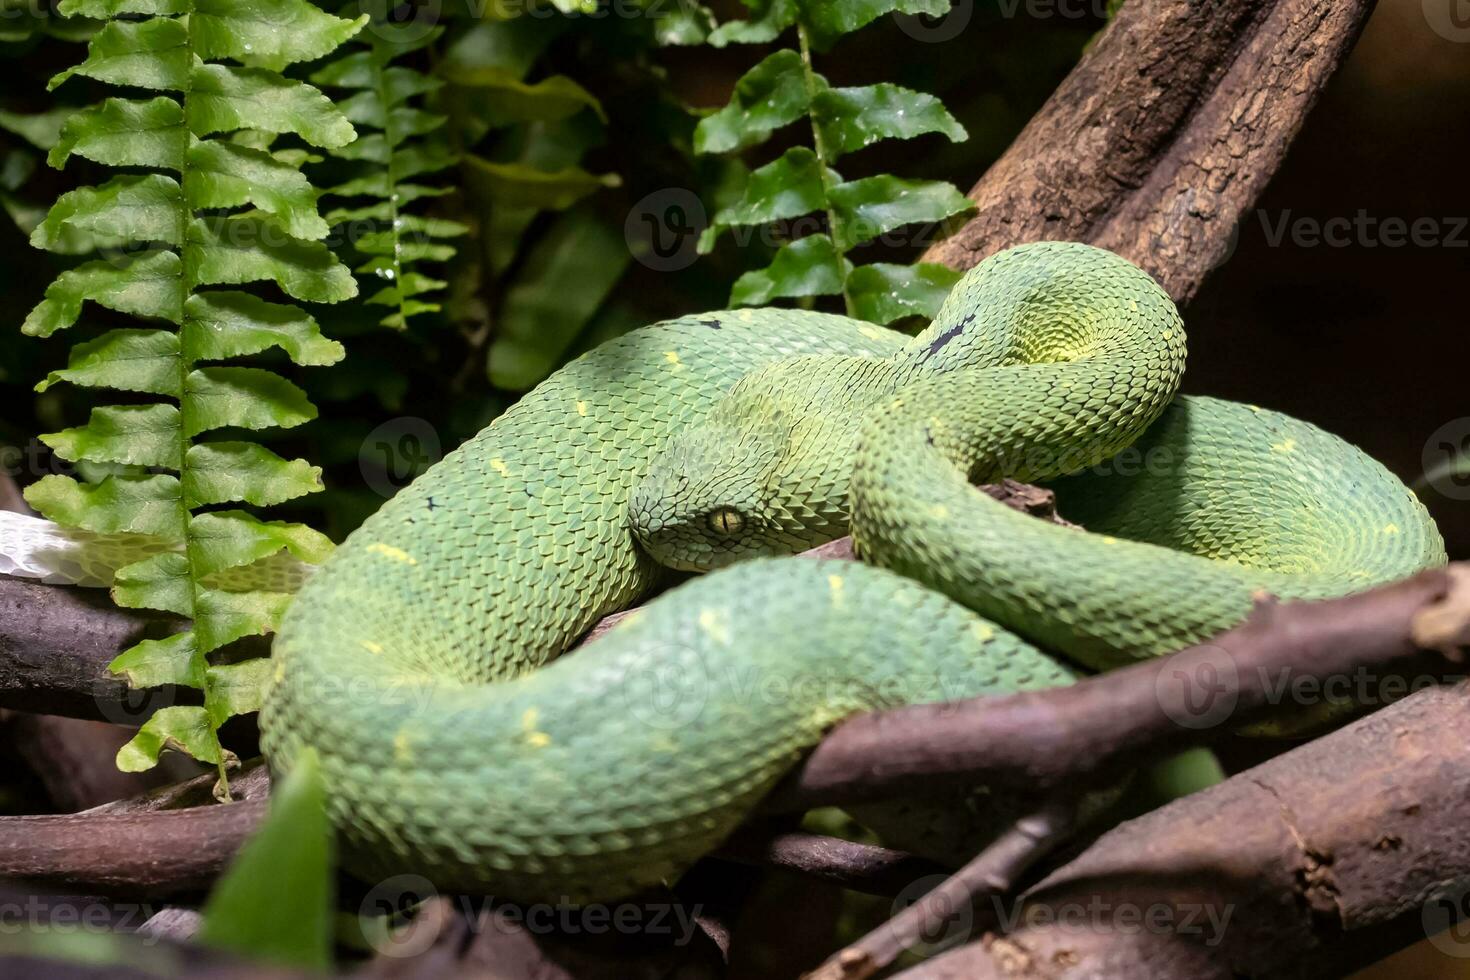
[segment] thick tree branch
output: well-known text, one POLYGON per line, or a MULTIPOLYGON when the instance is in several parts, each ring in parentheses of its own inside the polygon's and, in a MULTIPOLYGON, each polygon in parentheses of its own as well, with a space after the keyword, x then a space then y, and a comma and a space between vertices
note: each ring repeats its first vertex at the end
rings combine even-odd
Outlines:
MULTIPOLYGON (((0 574, 0 708, 136 725, 146 720, 156 708, 177 703, 197 703, 198 694, 187 689, 156 689, 144 692, 130 691, 121 677, 112 674, 106 667, 118 654, 144 638, 162 638, 182 628, 183 620, 166 614, 115 607, 105 590, 52 586, 0 574)), ((240 642, 239 655, 267 655, 269 641, 255 636, 240 642)))
POLYGON ((1053 239, 1086 241, 1118 252, 1154 275, 1180 304, 1190 300, 1209 271, 1229 255, 1237 223, 1268 183, 1329 78, 1349 52, 1373 5, 1372 0, 1234 0, 1230 2, 1130 2, 999 160, 970 191, 979 213, 957 233, 929 250, 924 259, 966 269, 999 249, 1026 242, 1053 239))
MULTIPOLYGON (((1466 883, 1470 881, 1470 839, 1464 832, 1470 788, 1470 685, 1425 690, 1368 717, 1109 832, 1002 911, 1012 930, 953 951, 902 975, 908 980, 994 980, 1022 975, 1037 980, 1126 980, 1147 976, 1229 980, 1241 976, 1306 980, 1340 976, 1405 945, 1465 921, 1466 883)), ((1439 935, 1449 954, 1464 956, 1465 942, 1439 935)))

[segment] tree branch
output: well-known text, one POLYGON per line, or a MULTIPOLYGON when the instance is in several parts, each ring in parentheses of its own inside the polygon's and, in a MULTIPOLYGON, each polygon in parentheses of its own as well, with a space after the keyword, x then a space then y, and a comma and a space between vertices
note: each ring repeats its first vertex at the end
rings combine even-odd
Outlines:
MULTIPOLYGON (((1042 980, 1126 980, 1147 976, 1224 980, 1242 976, 1304 980, 1341 976, 1403 946, 1465 921, 1465 882, 1470 881, 1470 839, 1464 832, 1470 788, 1470 686, 1426 689, 1375 714, 1218 784, 1114 828, 1003 911, 1012 931, 952 951, 902 975, 907 980, 1000 980, 1021 975, 1042 980)), ((1465 942, 1442 935, 1448 953, 1464 956, 1465 942)))
POLYGON ((1127 2, 1068 78, 969 194, 979 207, 975 217, 951 237, 929 249, 923 259, 965 269, 1006 246, 1051 239, 1086 241, 1116 251, 1150 272, 1181 305, 1191 299, 1208 272, 1228 256, 1237 224, 1274 174, 1328 79, 1347 55, 1373 6, 1372 0, 1235 0, 1203 3, 1127 2))
POLYGON ((832 731, 766 801, 770 811, 793 811, 933 791, 939 786, 984 784, 1044 793, 1083 781, 1102 782, 1164 744, 1176 748, 1206 744, 1247 723, 1271 717, 1303 684, 1319 688, 1370 685, 1369 698, 1380 704, 1395 692, 1407 693, 1405 675, 1436 678, 1463 671, 1461 642, 1451 626, 1470 616, 1470 598, 1462 587, 1467 565, 1428 571, 1396 584, 1340 599, 1279 604, 1262 599, 1244 624, 1190 649, 1090 678, 1068 687, 950 703, 909 706, 852 718, 832 731), (1427 653, 1420 642, 1444 649, 1427 653))

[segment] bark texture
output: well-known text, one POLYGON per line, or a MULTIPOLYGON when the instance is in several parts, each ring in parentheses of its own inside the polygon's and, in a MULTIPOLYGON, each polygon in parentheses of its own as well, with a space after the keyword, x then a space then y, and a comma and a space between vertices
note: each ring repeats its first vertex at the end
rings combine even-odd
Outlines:
POLYGON ((1128 0, 1088 53, 1000 159, 970 191, 979 213, 954 235, 931 248, 923 258, 966 269, 1001 248, 1039 240, 1080 240, 1114 250, 1153 274, 1180 304, 1190 300, 1210 270, 1229 257, 1238 223, 1275 173, 1329 78, 1346 57, 1374 5, 1372 0, 1128 0))
POLYGON ((1463 832, 1470 782, 1470 685, 1426 690, 1334 733, 1112 830, 1034 887, 1008 913, 1021 925, 1007 935, 986 937, 903 974, 906 980, 984 980, 1022 976, 1039 980, 1129 980, 1140 977, 1234 978, 1324 978, 1338 976, 1413 940, 1433 936, 1453 955, 1470 955, 1470 943, 1443 932, 1466 918, 1464 903, 1470 883, 1470 840, 1463 832))

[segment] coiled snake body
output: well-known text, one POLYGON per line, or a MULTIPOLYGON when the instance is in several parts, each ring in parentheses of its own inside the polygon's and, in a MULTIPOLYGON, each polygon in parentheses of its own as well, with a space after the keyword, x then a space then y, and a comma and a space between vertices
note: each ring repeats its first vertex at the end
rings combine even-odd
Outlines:
POLYGON ((913 340, 841 317, 779 310, 723 311, 656 324, 606 344, 562 369, 387 504, 347 540, 297 597, 275 643, 276 677, 261 720, 264 750, 279 775, 306 746, 317 750, 348 861, 361 875, 422 872, 442 887, 479 888, 512 898, 609 899, 673 876, 719 843, 795 760, 836 721, 864 709, 1066 683, 1073 674, 1027 640, 1097 669, 1168 651, 1235 625, 1261 587, 1288 598, 1344 594, 1444 561, 1440 535, 1413 494, 1377 463, 1335 437, 1278 413, 1212 399, 1174 396, 1184 364, 1184 330, 1171 300, 1143 273, 1115 255, 1085 246, 1051 243, 1010 249, 969 272, 928 330, 913 340), (984 496, 970 484, 1006 476, 1041 481, 1081 470, 1056 482, 1064 509, 1087 533, 1032 520, 984 496), (554 660, 602 616, 627 606, 659 584, 664 565, 702 569, 754 558, 670 590, 575 656, 554 660), (849 525, 868 564, 770 557, 843 534, 849 525))

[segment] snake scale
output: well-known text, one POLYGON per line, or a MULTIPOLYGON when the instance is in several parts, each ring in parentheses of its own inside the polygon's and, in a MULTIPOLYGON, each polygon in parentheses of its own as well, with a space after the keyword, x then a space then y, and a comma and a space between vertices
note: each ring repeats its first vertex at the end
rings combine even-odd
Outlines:
POLYGON ((1040 648, 1100 670, 1177 648, 1237 624, 1259 588, 1287 597, 1331 597, 1399 578, 1444 560, 1442 540, 1416 497, 1379 464, 1333 435, 1275 412, 1209 398, 1175 396, 1186 358, 1183 326, 1172 301, 1146 274, 1116 255, 1080 244, 1040 243, 997 253, 964 276, 932 324, 914 339, 839 316, 774 309, 717 312, 658 323, 609 342, 563 368, 387 503, 345 542, 295 599, 275 642, 276 673, 261 719, 264 749, 277 776, 308 746, 318 752, 345 858, 360 876, 423 873, 441 887, 482 889, 517 899, 610 899, 673 877, 715 846, 831 724, 865 709, 1068 683, 1075 673, 1040 648), (971 486, 1004 476, 1053 483, 1080 532, 1028 518, 971 486), (724 567, 663 593, 585 649, 557 660, 596 620, 649 594, 675 569, 724 567), (866 564, 780 557, 850 530, 866 564))

